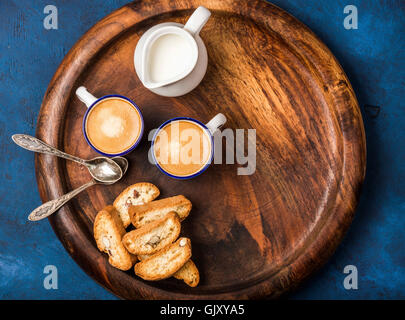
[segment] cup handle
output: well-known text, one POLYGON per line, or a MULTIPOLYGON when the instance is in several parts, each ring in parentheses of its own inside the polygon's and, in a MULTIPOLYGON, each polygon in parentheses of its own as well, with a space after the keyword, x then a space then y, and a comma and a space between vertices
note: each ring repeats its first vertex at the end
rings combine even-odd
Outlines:
POLYGON ((76 94, 81 101, 89 108, 94 102, 98 100, 96 97, 95 97, 90 93, 87 90, 83 85, 76 90, 76 94))
POLYGON ((208 20, 211 14, 209 10, 202 6, 199 6, 193 13, 188 20, 184 27, 185 31, 186 30, 194 36, 198 35, 200 31, 204 26, 208 20))
POLYGON ((219 113, 206 124, 206 126, 209 130, 212 135, 225 124, 227 120, 225 116, 221 113, 219 113))

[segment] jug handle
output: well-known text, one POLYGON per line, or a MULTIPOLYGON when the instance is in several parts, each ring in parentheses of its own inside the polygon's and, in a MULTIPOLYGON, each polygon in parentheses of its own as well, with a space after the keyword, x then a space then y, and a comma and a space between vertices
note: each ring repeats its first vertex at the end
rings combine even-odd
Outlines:
POLYGON ((185 31, 186 30, 194 36, 198 35, 201 30, 204 26, 208 20, 211 14, 209 10, 202 6, 199 6, 193 13, 188 20, 184 27, 185 31))

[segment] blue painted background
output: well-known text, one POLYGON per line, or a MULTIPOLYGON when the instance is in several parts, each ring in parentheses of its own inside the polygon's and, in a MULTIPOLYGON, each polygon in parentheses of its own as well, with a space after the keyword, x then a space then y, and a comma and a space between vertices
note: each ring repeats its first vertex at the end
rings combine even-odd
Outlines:
MULTIPOLYGON (((329 47, 341 63, 355 90, 362 110, 366 131, 368 152, 367 175, 355 220, 343 242, 329 263, 300 289, 288 297, 294 299, 383 299, 405 298, 405 218, 404 183, 405 143, 404 129, 405 115, 404 91, 405 79, 404 60, 405 1, 349 0, 345 1, 315 0, 278 0, 273 2, 294 15, 310 27, 329 47), (345 30, 343 26, 343 8, 349 4, 357 5, 360 24, 358 30, 345 30), (359 274, 359 289, 348 291, 343 288, 343 267, 350 264, 357 266, 359 274), (380 106, 380 112, 376 117, 367 105, 380 106)), ((127 0, 102 0, 98 1, 66 0, 0 0, 0 234, 0 299, 114 299, 115 297, 98 285, 81 270, 64 250, 47 222, 27 223, 27 214, 40 203, 35 180, 33 154, 11 144, 10 136, 14 133, 34 134, 38 112, 47 86, 63 57, 84 32, 107 14, 125 4, 127 0), (43 8, 50 3, 56 5, 59 12, 59 30, 45 30, 43 26, 43 8), (45 290, 43 286, 43 267, 49 264, 56 265, 59 271, 59 290, 45 290)))

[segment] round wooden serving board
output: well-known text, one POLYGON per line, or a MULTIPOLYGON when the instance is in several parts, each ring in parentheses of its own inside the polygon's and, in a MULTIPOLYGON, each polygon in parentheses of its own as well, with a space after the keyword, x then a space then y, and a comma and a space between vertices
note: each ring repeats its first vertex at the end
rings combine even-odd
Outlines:
MULTIPOLYGON (((89 30, 68 53, 51 81, 42 104, 37 127, 37 137, 69 153, 85 158, 98 156, 86 143, 81 128, 85 107, 74 94, 77 87, 84 84, 95 96, 117 93, 127 96, 139 105, 145 120, 145 132, 142 143, 128 156, 130 168, 123 180, 112 186, 95 186, 84 192, 49 219, 58 237, 75 261, 96 281, 120 297, 130 299, 230 299, 276 297, 295 286, 321 266, 332 255, 352 220, 365 172, 365 138, 361 114, 352 88, 343 70, 326 46, 303 24, 280 8, 262 1, 200 0, 135 1, 112 13, 89 30), (189 288, 180 280, 171 279, 155 282, 146 282, 135 276, 133 270, 126 272, 115 269, 108 264, 106 255, 97 250, 92 231, 92 222, 98 210, 111 203, 125 186, 142 181, 153 182, 161 191, 161 198, 182 194, 192 201, 193 209, 183 224, 182 234, 192 239, 193 258, 202 275, 199 287, 189 288), (220 111, 228 118, 226 128, 256 129, 257 138, 256 172, 252 175, 237 175, 238 164, 215 164, 199 177, 185 181, 174 180, 164 175, 146 159, 149 148, 148 133, 169 118, 186 115, 206 122, 220 111), (158 96, 144 88, 135 73, 133 61, 134 49, 141 35, 155 24, 170 21, 184 23, 198 5, 206 6, 213 14, 200 34, 207 47, 209 62, 207 73, 201 84, 189 94, 174 99, 158 96)), ((50 156, 36 155, 36 174, 42 201, 53 199, 89 181, 90 176, 84 167, 50 156)))

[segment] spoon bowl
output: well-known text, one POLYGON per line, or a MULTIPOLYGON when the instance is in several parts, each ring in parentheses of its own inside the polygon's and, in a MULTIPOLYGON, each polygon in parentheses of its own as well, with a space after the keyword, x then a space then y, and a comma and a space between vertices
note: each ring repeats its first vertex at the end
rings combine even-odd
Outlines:
POLYGON ((128 168, 129 164, 127 159, 123 157, 117 156, 119 157, 115 157, 111 159, 118 164, 121 168, 123 174, 124 176, 128 168))
POLYGON ((113 183, 117 181, 121 178, 123 174, 123 170, 122 170, 120 165, 112 159, 104 157, 97 157, 90 160, 85 160, 85 164, 89 171, 92 177, 96 180, 103 183, 113 183))

